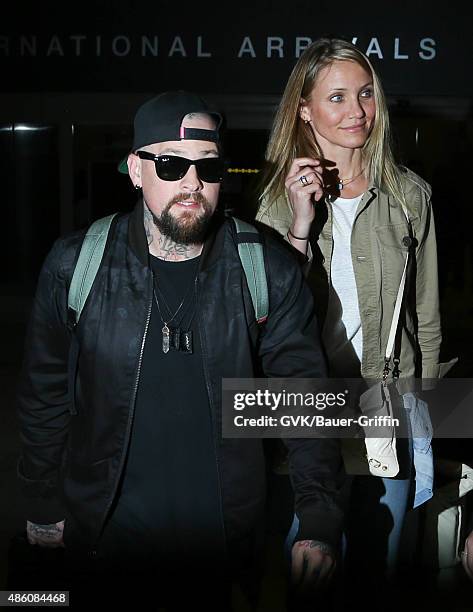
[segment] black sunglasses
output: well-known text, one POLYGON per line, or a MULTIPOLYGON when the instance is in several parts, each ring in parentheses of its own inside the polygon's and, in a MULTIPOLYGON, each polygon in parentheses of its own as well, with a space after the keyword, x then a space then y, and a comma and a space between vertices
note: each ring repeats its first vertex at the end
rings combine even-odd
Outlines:
POLYGON ((192 160, 180 156, 164 155, 157 155, 143 151, 138 151, 136 154, 142 159, 154 161, 156 173, 159 178, 166 181, 176 181, 183 178, 188 171, 191 165, 195 165, 198 176, 202 181, 210 183, 217 183, 223 181, 224 171, 224 161, 219 157, 211 157, 192 160))

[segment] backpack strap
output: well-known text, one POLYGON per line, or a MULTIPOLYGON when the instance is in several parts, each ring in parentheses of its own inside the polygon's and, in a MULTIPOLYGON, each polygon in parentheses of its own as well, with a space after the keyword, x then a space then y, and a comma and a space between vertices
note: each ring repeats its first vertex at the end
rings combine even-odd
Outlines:
POLYGON ((74 324, 77 325, 83 308, 89 294, 101 262, 103 256, 108 235, 112 222, 117 213, 115 213, 109 216, 96 220, 89 228, 82 244, 79 256, 75 267, 70 286, 68 296, 68 310, 72 315, 74 324))
MULTIPOLYGON (((90 227, 84 239, 71 282, 68 297, 68 309, 73 312, 74 324, 78 323, 83 308, 89 294, 102 259, 109 231, 113 220, 117 213, 97 220, 90 227)), ((267 319, 269 307, 268 287, 264 262, 263 246, 260 234, 254 226, 239 219, 233 218, 237 233, 238 250, 251 296, 257 322, 262 324, 267 319)))
POLYGON ((262 241, 259 231, 252 225, 234 217, 233 221, 236 228, 238 251, 242 266, 244 270, 246 279, 251 296, 257 323, 264 323, 268 317, 269 305, 268 288, 264 261, 264 257, 262 241))

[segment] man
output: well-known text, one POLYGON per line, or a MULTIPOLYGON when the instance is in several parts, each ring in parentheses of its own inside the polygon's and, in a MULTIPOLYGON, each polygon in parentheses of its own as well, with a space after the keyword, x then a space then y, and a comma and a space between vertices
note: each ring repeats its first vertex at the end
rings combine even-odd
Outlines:
MULTIPOLYGON (((71 325, 67 315, 67 291, 85 232, 79 232, 57 241, 43 266, 31 319, 19 397, 19 409, 23 446, 19 472, 28 501, 28 542, 42 546, 63 546, 73 559, 81 558, 81 578, 93 576, 108 589, 117 576, 139 589, 152 585, 157 603, 179 608, 200 597, 208 609, 227 610, 230 581, 256 567, 264 507, 264 460, 261 439, 223 439, 221 433, 221 378, 250 378, 259 366, 267 377, 318 377, 324 375, 324 362, 318 341, 311 297, 291 252, 268 237, 264 238, 270 309, 266 323, 259 329, 238 253, 234 225, 216 212, 223 169, 219 145, 220 115, 210 112, 202 98, 187 92, 167 92, 145 103, 135 115, 133 148, 127 159, 128 176, 143 195, 132 213, 120 216, 112 226, 102 263, 77 326, 71 325)), ((341 528, 341 512, 338 501, 339 452, 336 441, 287 440, 297 509, 301 525, 293 553, 294 571, 308 583, 322 582, 332 571, 341 528)))

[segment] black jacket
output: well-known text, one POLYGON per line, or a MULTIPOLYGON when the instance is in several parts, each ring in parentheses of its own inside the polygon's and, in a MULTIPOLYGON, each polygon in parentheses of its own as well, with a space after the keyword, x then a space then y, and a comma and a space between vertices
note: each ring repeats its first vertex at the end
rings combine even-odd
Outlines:
MULTIPOLYGON (((23 448, 18 470, 27 502, 27 519, 44 524, 66 519, 64 535, 66 546, 93 549, 113 503, 124 466, 126 450, 131 430, 143 347, 152 304, 152 282, 141 202, 132 213, 119 216, 112 226, 104 257, 77 327, 73 328, 67 315, 67 292, 85 231, 57 240, 42 267, 30 322, 19 392, 19 415, 23 448)), ((321 377, 325 372, 311 296, 295 258, 286 246, 265 236, 265 256, 270 300, 269 317, 262 329, 258 329, 250 296, 238 254, 233 224, 223 220, 215 222, 215 228, 204 247, 198 275, 199 308, 197 313, 203 356, 204 371, 212 417, 225 533, 230 546, 251 535, 261 517, 265 499, 265 465, 261 439, 223 439, 221 433, 221 378, 250 378, 260 371, 267 377, 321 377)), ((287 440, 290 453, 291 475, 296 494, 296 507, 301 523, 299 539, 312 538, 338 545, 342 516, 338 495, 341 464, 338 441, 287 440)))

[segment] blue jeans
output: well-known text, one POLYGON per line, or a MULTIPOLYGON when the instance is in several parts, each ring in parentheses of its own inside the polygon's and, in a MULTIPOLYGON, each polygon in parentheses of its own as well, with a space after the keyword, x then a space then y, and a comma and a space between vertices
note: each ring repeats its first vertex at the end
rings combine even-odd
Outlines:
POLYGON ((433 482, 434 478, 433 455, 431 442, 432 440, 432 425, 429 413, 428 405, 414 393, 405 393, 403 396, 403 402, 406 413, 408 417, 408 425, 413 441, 413 451, 416 486, 413 507, 415 508, 421 505, 430 499, 433 494, 433 482))
MULTIPOLYGON (((408 506, 412 505, 415 483, 413 465, 413 451, 412 440, 404 438, 397 440, 398 459, 405 471, 397 478, 380 478, 373 476, 353 476, 347 512, 346 526, 342 544, 342 552, 344 571, 347 575, 363 577, 366 582, 366 576, 391 577, 395 574, 404 519, 408 506)), ((291 551, 299 526, 299 518, 295 515, 286 540, 286 554, 289 561, 291 558, 291 551)))

